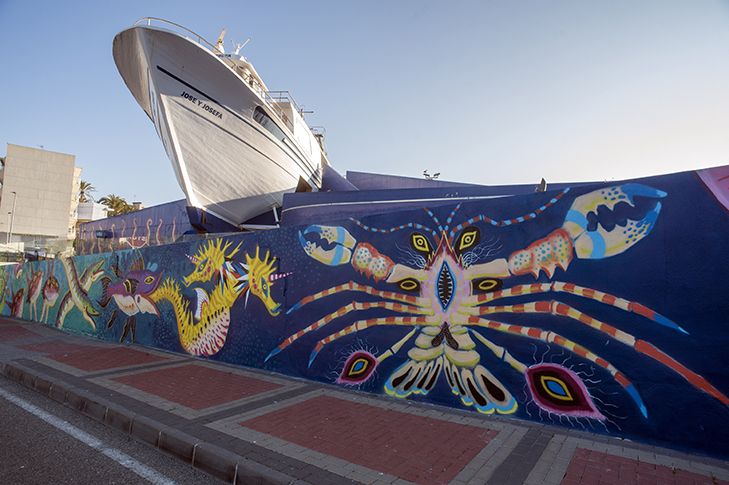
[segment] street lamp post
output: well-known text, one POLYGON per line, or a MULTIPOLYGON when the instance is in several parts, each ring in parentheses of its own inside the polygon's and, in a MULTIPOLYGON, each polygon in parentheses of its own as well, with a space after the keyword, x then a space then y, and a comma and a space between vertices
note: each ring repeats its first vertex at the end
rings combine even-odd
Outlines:
POLYGON ((12 193, 14 196, 12 212, 8 237, 8 244, 10 244, 12 236, 14 221, 16 205, 17 198, 17 194, 14 190, 12 193))

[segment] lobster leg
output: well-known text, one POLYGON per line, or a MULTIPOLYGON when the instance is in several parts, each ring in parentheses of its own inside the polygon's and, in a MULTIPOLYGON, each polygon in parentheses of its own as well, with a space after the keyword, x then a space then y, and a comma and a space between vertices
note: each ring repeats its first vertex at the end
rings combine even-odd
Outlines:
POLYGON ((503 290, 471 296, 464 299, 464 306, 476 306, 504 298, 551 292, 563 292, 580 296, 622 309, 622 310, 640 315, 659 324, 688 334, 684 329, 663 315, 639 303, 621 298, 611 294, 565 282, 555 281, 549 283, 537 283, 526 285, 519 285, 503 290))
POLYGON ((729 399, 702 377, 689 369, 653 345, 630 334, 592 317, 566 304, 555 301, 542 301, 516 305, 485 307, 477 309, 479 315, 498 313, 549 313, 554 315, 567 317, 580 322, 614 338, 622 343, 668 367, 685 379, 695 387, 716 398, 724 404, 729 406, 729 399))
POLYGON ((579 356, 584 358, 607 370, 611 375, 626 391, 636 404, 644 417, 647 417, 647 409, 635 387, 629 379, 609 362, 586 348, 554 332, 532 327, 508 324, 492 320, 472 316, 467 318, 466 324, 487 328, 500 332, 523 336, 529 338, 535 339, 547 343, 552 343, 568 350, 579 356))
POLYGON ((566 304, 553 300, 548 301, 543 301, 531 302, 522 304, 490 306, 466 309, 465 313, 482 316, 492 314, 517 313, 545 313, 572 319, 608 335, 624 344, 634 348, 636 343, 639 339, 634 336, 615 327, 592 317, 566 304))
POLYGON ((376 358, 379 364, 380 363, 391 356, 398 352, 403 345, 414 335, 418 328, 414 328, 400 340, 389 348, 384 352, 376 358))
POLYGON ((482 343, 497 357, 507 363, 516 370, 523 373, 526 371, 527 367, 526 365, 512 356, 505 348, 494 343, 479 333, 474 331, 469 332, 478 339, 482 343))
POLYGON ((365 293, 374 296, 410 304, 423 308, 427 308, 431 307, 431 300, 427 298, 423 298, 395 292, 378 290, 373 287, 357 283, 352 281, 330 288, 308 296, 304 298, 289 308, 286 314, 290 314, 296 311, 305 305, 321 298, 345 291, 352 291, 365 293))
POLYGON ((698 389, 714 397, 724 404, 729 406, 729 398, 722 393, 702 377, 689 369, 653 345, 630 334, 592 317, 566 304, 555 301, 543 301, 523 304, 487 307, 479 308, 479 315, 498 313, 548 313, 573 319, 582 323, 610 336, 639 352, 670 368, 698 389))
POLYGON ((430 318, 422 316, 418 317, 406 316, 395 316, 389 317, 376 318, 358 321, 342 330, 320 340, 316 345, 310 355, 309 362, 310 367, 321 349, 326 345, 344 336, 361 331, 373 326, 386 325, 420 326, 435 323, 430 318))
POLYGON ((432 310, 422 309, 424 308, 393 302, 353 302, 340 308, 292 335, 285 340, 277 347, 273 349, 266 358, 264 362, 282 351, 294 342, 309 332, 317 330, 328 324, 332 321, 353 311, 360 311, 377 308, 381 308, 392 311, 406 314, 410 313, 421 314, 432 314, 432 310))

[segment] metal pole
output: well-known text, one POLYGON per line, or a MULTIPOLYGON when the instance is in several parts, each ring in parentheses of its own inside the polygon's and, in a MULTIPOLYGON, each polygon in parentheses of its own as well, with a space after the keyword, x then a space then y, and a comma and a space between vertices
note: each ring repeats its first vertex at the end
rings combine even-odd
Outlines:
POLYGON ((8 244, 10 244, 12 236, 14 221, 17 197, 17 194, 14 190, 12 193, 14 196, 12 213, 9 232, 8 239, 8 244))
POLYGON ((7 212, 8 217, 8 221, 7 222, 8 226, 7 227, 8 231, 6 233, 6 244, 9 244, 9 240, 10 232, 9 234, 10 220, 12 212, 10 211, 7 212))

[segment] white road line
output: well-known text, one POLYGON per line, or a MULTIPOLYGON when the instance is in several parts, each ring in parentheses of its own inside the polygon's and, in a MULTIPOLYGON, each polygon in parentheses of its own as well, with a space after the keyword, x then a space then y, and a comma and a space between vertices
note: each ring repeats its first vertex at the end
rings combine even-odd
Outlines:
POLYGON ((100 440, 67 422, 43 410, 15 395, 0 388, 0 396, 24 410, 34 415, 49 424, 80 441, 154 484, 165 485, 175 485, 176 482, 172 480, 117 449, 108 447, 100 440))

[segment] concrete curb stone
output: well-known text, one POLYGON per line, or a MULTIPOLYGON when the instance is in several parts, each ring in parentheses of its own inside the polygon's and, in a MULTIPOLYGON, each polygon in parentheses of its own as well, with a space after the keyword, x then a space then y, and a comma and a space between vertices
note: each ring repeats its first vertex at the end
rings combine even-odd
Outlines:
POLYGON ((67 391, 64 386, 54 383, 52 383, 48 393, 48 397, 62 404, 65 404, 66 397, 67 391))
POLYGON ((44 379, 40 377, 36 377, 34 385, 34 389, 39 392, 45 395, 49 394, 52 383, 50 380, 44 379))
POLYGON ((151 445, 157 447, 159 440, 160 433, 162 432, 162 425, 144 416, 135 415, 132 421, 130 431, 130 436, 139 441, 141 441, 151 445))
POLYGON ((159 439, 158 448, 166 452, 175 456, 184 461, 192 463, 195 447, 199 440, 194 437, 175 429, 169 428, 160 432, 159 439))
POLYGON ((307 483, 230 452, 216 445, 199 440, 192 436, 99 398, 90 393, 56 381, 52 378, 41 373, 18 364, 4 363, 0 368, 0 373, 7 378, 47 396, 53 400, 79 411, 85 415, 108 426, 128 434, 135 439, 153 446, 193 466, 230 483, 239 484, 285 485, 294 483, 303 485, 307 483))
POLYGON ((105 424, 120 431, 130 434, 134 416, 127 413, 127 412, 107 407, 104 419, 105 424))

